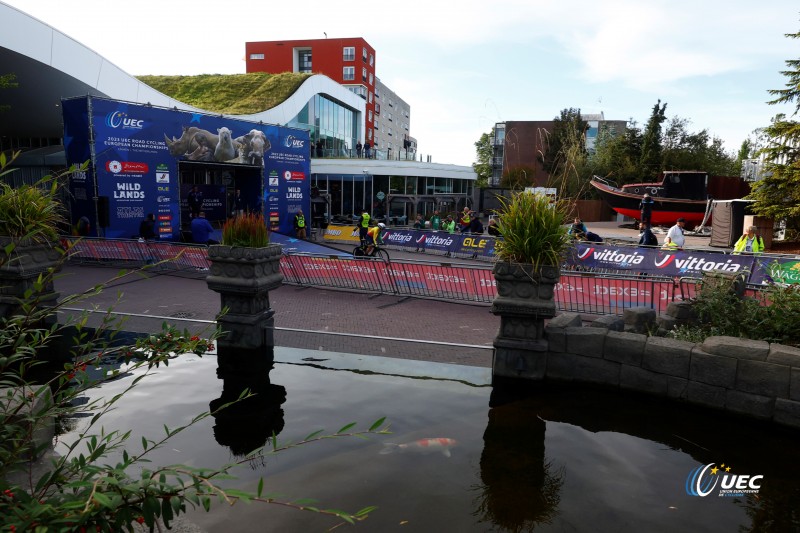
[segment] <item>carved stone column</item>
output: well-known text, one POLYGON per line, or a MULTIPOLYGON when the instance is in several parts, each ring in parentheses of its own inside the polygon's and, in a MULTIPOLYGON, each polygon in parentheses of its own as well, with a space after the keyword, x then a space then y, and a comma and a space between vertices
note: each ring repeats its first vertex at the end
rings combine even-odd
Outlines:
POLYGON ((224 333, 218 340, 218 346, 223 350, 235 347, 240 355, 248 351, 259 353, 268 347, 274 346, 273 335, 273 312, 269 302, 269 291, 282 285, 283 277, 280 271, 281 245, 272 244, 263 248, 236 247, 223 245, 213 245, 209 247, 208 256, 211 263, 210 275, 206 279, 209 288, 221 294, 221 306, 228 311, 217 319, 224 333))
POLYGON ((497 262, 493 269, 498 295, 492 303, 491 312, 501 318, 500 330, 493 343, 495 350, 493 365, 493 376, 534 378, 542 379, 545 373, 547 342, 543 337, 545 320, 554 317, 556 313, 555 303, 553 299, 554 287, 561 275, 557 267, 545 266, 536 271, 530 264, 514 264, 507 262, 497 262))
POLYGON ((54 305, 58 297, 58 293, 54 289, 52 276, 47 276, 48 269, 60 270, 63 251, 59 250, 55 245, 47 243, 43 244, 17 245, 8 255, 4 249, 12 242, 8 237, 0 237, 0 316, 7 317, 17 313, 20 308, 20 302, 26 299, 26 293, 30 291, 40 307, 54 305), (40 291, 35 288, 41 274, 46 284, 40 291))

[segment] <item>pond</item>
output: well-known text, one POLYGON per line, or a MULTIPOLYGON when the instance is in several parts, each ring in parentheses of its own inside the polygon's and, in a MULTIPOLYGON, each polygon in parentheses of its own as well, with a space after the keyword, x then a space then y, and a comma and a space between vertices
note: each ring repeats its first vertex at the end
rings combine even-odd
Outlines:
MULTIPOLYGON (((264 492, 290 499, 314 498, 318 507, 354 511, 373 504, 379 507, 358 528, 364 531, 651 531, 800 531, 800 463, 796 459, 798 433, 722 414, 613 391, 562 386, 511 388, 490 386, 490 369, 276 347, 275 364, 261 388, 265 400, 254 409, 245 408, 215 419, 210 417, 176 437, 150 457, 154 465, 179 463, 212 467, 233 461, 275 432, 279 442, 296 442, 320 428, 332 433, 351 421, 364 429, 384 415, 391 424, 392 435, 327 440, 252 459, 236 468, 233 486, 253 490, 264 476, 264 492), (687 493, 687 479, 694 469, 713 463, 740 476, 752 476, 759 492, 739 497, 692 496, 687 493)), ((223 382, 217 378, 217 357, 184 356, 139 384, 105 420, 105 429, 133 427, 132 447, 138 450, 140 435, 155 439, 163 435, 163 427, 183 424, 223 396, 223 382)), ((216 503, 210 513, 191 511, 188 519, 208 531, 324 531, 338 523, 329 517, 255 502, 227 507, 216 503)), ((103 395, 111 395, 130 383, 130 375, 100 388, 103 395)), ((76 419, 61 444, 86 423, 86 419, 76 419)))

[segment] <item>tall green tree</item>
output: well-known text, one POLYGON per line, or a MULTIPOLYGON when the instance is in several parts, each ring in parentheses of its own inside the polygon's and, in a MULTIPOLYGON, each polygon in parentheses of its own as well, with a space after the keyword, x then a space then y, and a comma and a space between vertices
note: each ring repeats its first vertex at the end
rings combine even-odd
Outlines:
POLYGON ((642 147, 640 161, 640 168, 645 172, 648 177, 653 178, 662 170, 662 125, 666 118, 665 111, 668 103, 661 104, 660 98, 653 108, 651 115, 645 128, 642 140, 642 147))
POLYGON ((560 113, 559 117, 554 118, 552 130, 547 137, 547 142, 544 152, 538 156, 546 172, 552 176, 559 173, 559 168, 563 166, 566 160, 566 153, 563 147, 568 146, 571 150, 575 145, 575 140, 578 139, 579 144, 577 148, 585 153, 585 133, 589 124, 581 118, 580 109, 574 108, 565 108, 560 113))
POLYGON ((487 187, 492 174, 492 160, 493 154, 492 135, 489 133, 483 133, 478 141, 474 143, 476 150, 476 162, 471 165, 478 176, 476 183, 477 187, 487 187))
POLYGON ((623 132, 611 131, 605 126, 600 129, 596 143, 594 153, 589 156, 589 165, 592 174, 613 181, 620 185, 640 181, 642 177, 639 168, 639 162, 641 155, 642 133, 632 118, 623 132))
MULTIPOLYGON (((776 115, 769 126, 764 129, 767 144, 758 152, 765 158, 763 178, 755 183, 749 197, 755 200, 754 210, 756 214, 777 219, 786 219, 788 228, 796 230, 800 228, 800 122, 794 119, 800 111, 800 59, 786 60, 787 69, 780 72, 787 78, 784 89, 768 90, 774 98, 766 103, 771 105, 784 104, 794 104, 795 108, 790 118, 783 114, 776 115)), ((800 32, 784 35, 792 39, 800 39, 800 32)))
POLYGON ((740 165, 737 166, 735 157, 725 152, 722 140, 716 137, 712 138, 706 129, 696 132, 688 131, 689 120, 677 117, 673 117, 667 124, 662 139, 662 167, 658 170, 701 170, 713 175, 728 176, 739 174, 740 165))

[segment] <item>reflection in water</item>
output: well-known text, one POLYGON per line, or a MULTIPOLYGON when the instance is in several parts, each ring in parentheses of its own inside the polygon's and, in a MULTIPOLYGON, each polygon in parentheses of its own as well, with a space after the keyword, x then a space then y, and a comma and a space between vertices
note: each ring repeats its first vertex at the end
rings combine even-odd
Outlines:
POLYGON ((496 386, 491 396, 488 426, 484 433, 484 446, 481 456, 480 464, 482 485, 479 489, 481 494, 477 501, 475 514, 481 522, 487 522, 515 532, 533 531, 538 523, 550 523, 557 514, 561 488, 564 480, 564 467, 555 467, 545 458, 545 438, 546 424, 536 411, 524 403, 516 401, 513 395, 505 395, 503 390, 496 386))
POLYGON ((209 402, 212 413, 227 403, 236 402, 222 409, 213 415, 215 420, 214 433, 215 440, 220 444, 229 447, 235 457, 245 457, 251 452, 265 445, 271 437, 279 435, 284 426, 284 413, 282 407, 286 400, 286 390, 283 386, 271 384, 269 374, 273 367, 274 358, 273 347, 259 353, 239 349, 219 348, 217 376, 223 380, 223 390, 220 397, 209 402), (254 394, 242 400, 236 401, 247 390, 254 394))

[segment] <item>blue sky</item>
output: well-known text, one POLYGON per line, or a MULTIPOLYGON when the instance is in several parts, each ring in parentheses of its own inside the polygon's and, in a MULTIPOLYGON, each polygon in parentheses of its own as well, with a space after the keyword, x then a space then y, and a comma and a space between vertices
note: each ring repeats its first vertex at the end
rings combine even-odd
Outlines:
POLYGON ((411 134, 418 139, 420 153, 432 155, 435 162, 468 165, 475 161, 474 142, 496 122, 507 120, 551 120, 567 107, 579 108, 585 113, 604 113, 606 119, 646 122, 657 99, 667 103, 666 114, 690 120, 690 131, 705 129, 724 140, 726 150, 734 152, 754 129, 765 126, 778 111, 791 114, 793 108, 767 105, 768 89, 784 88, 785 60, 800 58, 800 40, 786 38, 783 34, 800 32, 800 4, 795 0, 744 1, 736 0, 598 0, 594 1, 486 0, 375 2, 227 3, 204 0, 140 0, 126 3, 94 0, 2 0, 47 23, 93 49, 132 75, 159 74, 243 73, 245 41, 333 37, 363 37, 376 49, 376 75, 411 106, 411 134))

